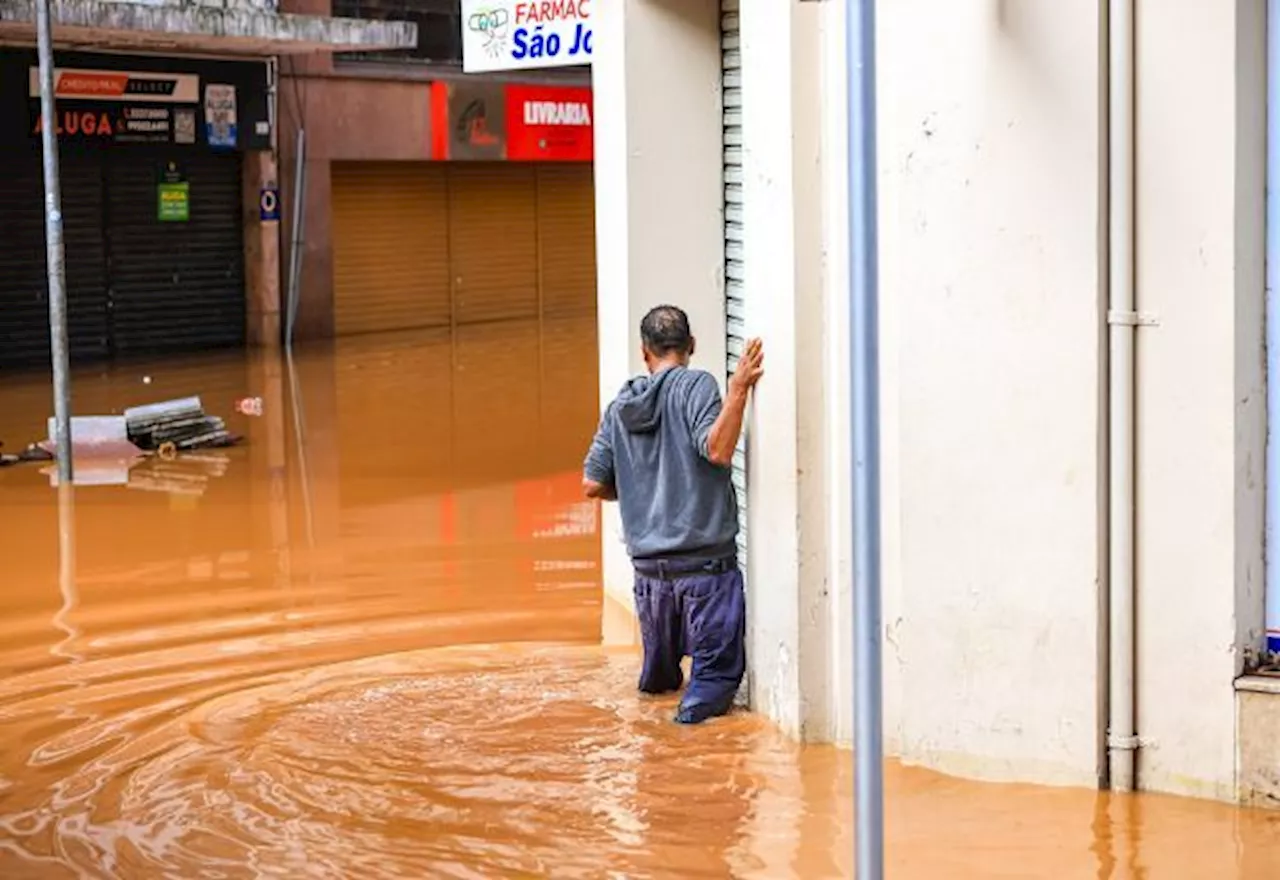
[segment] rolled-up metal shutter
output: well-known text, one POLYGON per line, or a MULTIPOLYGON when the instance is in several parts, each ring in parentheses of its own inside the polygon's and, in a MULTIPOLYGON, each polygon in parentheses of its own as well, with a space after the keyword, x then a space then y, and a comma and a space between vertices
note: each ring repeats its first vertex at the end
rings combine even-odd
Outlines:
MULTIPOLYGON (((732 374, 745 343, 744 263, 743 230, 742 119, 741 63, 739 32, 739 0, 721 0, 721 12, 723 132, 724 222, 726 319, 728 370, 732 374)), ((746 568, 747 514, 747 495, 745 439, 740 439, 733 461, 733 481, 738 497, 740 529, 738 539, 739 557, 745 573, 746 568)))
POLYGON ((116 354, 133 355, 244 345, 246 312, 243 257, 241 156, 237 153, 212 154, 183 153, 179 163, 189 185, 189 219, 185 222, 161 222, 157 214, 158 184, 166 155, 123 151, 108 156, 106 174, 108 265, 112 342, 116 354))
POLYGON ((373 332, 450 326, 451 319, 449 255, 449 199, 446 170, 442 163, 378 162, 340 163, 332 165, 332 223, 335 332, 340 336, 373 332))
MULTIPOLYGON (((7 170, 0 178, 0 338, 0 367, 46 367, 50 364, 48 281, 46 262, 43 169, 39 150, 20 150, 0 156, 7 170)), ((98 155, 64 150, 60 160, 69 347, 73 361, 100 359, 108 353, 106 287, 104 269, 102 166, 98 155)))

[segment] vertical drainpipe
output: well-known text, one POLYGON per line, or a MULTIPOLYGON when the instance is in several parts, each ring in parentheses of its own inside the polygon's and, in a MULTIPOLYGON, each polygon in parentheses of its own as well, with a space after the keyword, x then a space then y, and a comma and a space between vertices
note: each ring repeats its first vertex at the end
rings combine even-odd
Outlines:
POLYGON ((268 59, 268 121, 270 133, 270 144, 269 148, 274 162, 279 163, 277 128, 279 119, 277 106, 278 94, 279 56, 273 56, 268 59))
POLYGON ((1135 567, 1135 335, 1140 321, 1135 309, 1134 130, 1135 65, 1134 60, 1135 0, 1108 0, 1108 169, 1109 285, 1108 296, 1109 360, 1108 390, 1109 402, 1109 628, 1108 772, 1113 791, 1132 791, 1135 784, 1135 753, 1138 746, 1135 693, 1136 590, 1135 567))
POLYGON ((1275 428, 1280 425, 1280 0, 1268 0, 1267 11, 1266 179, 1265 252, 1266 375, 1267 403, 1265 564, 1266 568, 1266 649, 1271 654, 1280 652, 1280 551, 1280 443, 1275 428))

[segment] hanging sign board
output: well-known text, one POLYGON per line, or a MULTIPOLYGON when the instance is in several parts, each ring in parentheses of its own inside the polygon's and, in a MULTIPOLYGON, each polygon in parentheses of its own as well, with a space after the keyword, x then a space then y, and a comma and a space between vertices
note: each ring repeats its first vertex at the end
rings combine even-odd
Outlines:
POLYGON ((461 0, 463 59, 464 72, 471 73, 584 65, 592 62, 593 32, 592 11, 595 0, 461 0))

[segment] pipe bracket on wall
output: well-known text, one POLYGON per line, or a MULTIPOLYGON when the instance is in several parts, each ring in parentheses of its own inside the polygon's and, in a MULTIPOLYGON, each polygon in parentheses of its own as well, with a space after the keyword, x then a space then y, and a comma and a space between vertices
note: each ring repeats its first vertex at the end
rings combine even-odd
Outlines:
POLYGON ((1133 327, 1148 326, 1159 326, 1160 322, 1158 317, 1149 313, 1143 313, 1112 310, 1107 313, 1107 323, 1112 326, 1129 326, 1133 327))
POLYGON ((1137 751, 1143 744, 1142 740, 1137 736, 1124 736, 1108 735, 1107 744, 1110 749, 1129 751, 1137 751))

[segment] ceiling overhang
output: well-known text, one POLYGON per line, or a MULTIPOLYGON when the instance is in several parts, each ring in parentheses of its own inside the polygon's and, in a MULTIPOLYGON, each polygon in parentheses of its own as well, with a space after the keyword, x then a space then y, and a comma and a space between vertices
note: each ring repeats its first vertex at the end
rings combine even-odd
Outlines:
MULTIPOLYGON (((279 13, 259 8, 240 8, 194 4, 149 4, 118 2, 114 0, 50 0, 55 48, 65 49, 131 50, 149 52, 191 52, 263 57, 318 52, 361 52, 413 48, 417 39, 417 25, 410 22, 374 21, 279 13)), ((35 43, 35 3, 30 0, 0 0, 0 43, 31 45, 35 43)))

